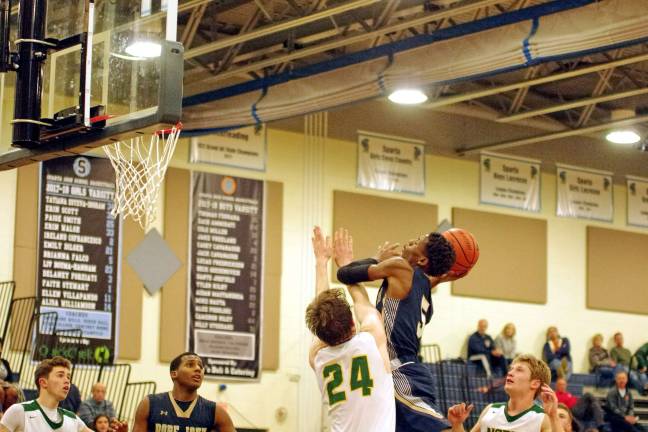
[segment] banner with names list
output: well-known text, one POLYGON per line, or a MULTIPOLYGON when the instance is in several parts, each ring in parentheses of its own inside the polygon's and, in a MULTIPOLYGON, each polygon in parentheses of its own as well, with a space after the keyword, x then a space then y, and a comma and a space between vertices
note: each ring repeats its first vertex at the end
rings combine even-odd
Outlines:
POLYGON ((648 229, 648 179, 632 176, 627 176, 626 180, 627 186, 627 223, 632 226, 647 227, 648 229))
POLYGON ((205 374, 212 377, 242 381, 256 381, 260 380, 261 362, 262 307, 263 293, 264 181, 208 173, 194 172, 192 178, 189 302, 189 313, 188 332, 189 350, 199 354, 205 363, 205 374))
POLYGON ((358 131, 358 176, 357 181, 359 186, 378 190, 424 194, 425 190, 425 151, 424 142, 420 141, 366 132, 358 131))
POLYGON ((556 180, 557 184, 557 215, 559 216, 613 222, 613 180, 611 172, 589 169, 557 164, 556 180))
POLYGON ((526 211, 539 212, 541 207, 540 191, 541 187, 540 162, 536 160, 482 152, 481 155, 480 202, 484 204, 490 204, 521 209, 526 211))
POLYGON ((115 173, 110 161, 105 158, 86 156, 72 156, 53 159, 42 163, 40 185, 39 243, 37 279, 37 288, 41 317, 36 337, 37 345, 34 353, 35 361, 61 354, 76 363, 93 364, 112 363, 116 355, 116 341, 118 293, 118 275, 120 224, 111 214, 115 189, 115 173), (55 331, 59 334, 77 333, 78 348, 73 350, 57 348, 55 331), (47 316, 56 316, 54 321, 47 316))

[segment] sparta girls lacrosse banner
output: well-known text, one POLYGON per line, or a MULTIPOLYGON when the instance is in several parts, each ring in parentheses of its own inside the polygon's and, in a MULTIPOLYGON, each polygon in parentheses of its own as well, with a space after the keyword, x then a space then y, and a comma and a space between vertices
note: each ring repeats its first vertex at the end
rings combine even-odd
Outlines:
POLYGON ((627 221, 628 225, 643 227, 648 227, 648 179, 631 176, 627 176, 627 221))
POLYGON ((118 294, 119 220, 110 215, 115 191, 115 175, 109 159, 87 156, 53 158, 42 163, 40 184, 39 246, 37 284, 38 296, 42 318, 38 327, 37 341, 44 341, 35 348, 35 359, 47 358, 55 355, 64 355, 75 362, 86 363, 111 363, 115 356, 118 294), (46 336, 55 333, 61 334, 72 332, 77 335, 79 350, 74 353, 68 350, 56 352, 46 336), (55 324, 50 320, 55 316, 55 324))
POLYGON ((483 152, 481 156, 480 199, 481 203, 498 205, 536 212, 540 211, 540 162, 535 160, 499 155, 483 152))
POLYGON ((357 181, 359 186, 368 188, 388 191, 424 194, 425 190, 425 167, 424 142, 358 131, 358 177, 357 181))
POLYGON ((613 190, 612 173, 557 164, 557 215, 561 216, 606 221, 611 222, 613 218, 613 190))
POLYGON ((261 312, 262 299, 264 194, 264 183, 260 181, 214 174, 194 172, 192 178, 189 307, 188 339, 190 351, 196 352, 204 359, 206 375, 223 379, 256 380, 260 378, 261 363, 260 359, 262 319, 261 312))

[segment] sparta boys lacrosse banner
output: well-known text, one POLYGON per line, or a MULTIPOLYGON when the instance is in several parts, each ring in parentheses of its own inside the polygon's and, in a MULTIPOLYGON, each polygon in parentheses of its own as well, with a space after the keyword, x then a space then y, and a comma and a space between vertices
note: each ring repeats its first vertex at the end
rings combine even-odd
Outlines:
POLYGON ((260 356, 262 320, 261 313, 262 298, 264 195, 264 183, 260 181, 222 175, 194 172, 192 178, 190 265, 188 342, 190 350, 200 355, 205 362, 206 375, 222 378, 241 380, 259 380, 261 367, 260 356))

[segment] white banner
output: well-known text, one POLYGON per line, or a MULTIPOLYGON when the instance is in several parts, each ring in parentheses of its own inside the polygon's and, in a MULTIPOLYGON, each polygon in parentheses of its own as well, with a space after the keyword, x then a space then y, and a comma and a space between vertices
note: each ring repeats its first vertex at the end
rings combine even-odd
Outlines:
POLYGON ((425 153, 424 142, 420 141, 366 132, 358 131, 358 185, 363 187, 382 190, 423 194, 425 190, 425 153))
POLYGON ((613 218, 613 188, 612 173, 557 164, 557 216, 591 219, 612 222, 613 218))
POLYGON ((627 176, 627 224, 630 225, 644 227, 648 227, 648 179, 631 176, 627 176))
POLYGON ((254 126, 191 138, 190 163, 208 163, 264 171, 266 160, 266 127, 264 123, 258 131, 254 126))
POLYGON ((491 204, 522 209, 527 211, 540 212, 540 162, 536 160, 494 154, 482 152, 481 157, 480 198, 481 203, 491 204))

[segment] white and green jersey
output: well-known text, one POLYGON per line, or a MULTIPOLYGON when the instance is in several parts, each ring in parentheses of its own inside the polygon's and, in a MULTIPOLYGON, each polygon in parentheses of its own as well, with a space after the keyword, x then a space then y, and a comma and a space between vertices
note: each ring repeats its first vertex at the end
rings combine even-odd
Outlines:
POLYGON ((509 415, 507 411, 507 403, 493 403, 488 407, 486 412, 480 421, 481 428, 481 432, 540 432, 545 415, 543 408, 535 404, 528 409, 514 416, 509 415))
POLYGON ((314 358, 314 368, 322 394, 324 403, 328 404, 328 409, 332 432, 358 432, 362 431, 381 432, 393 432, 395 428, 395 401, 392 374, 386 370, 385 363, 371 334, 367 332, 360 332, 348 341, 336 346, 328 346, 319 350, 314 358))
POLYGON ((81 432, 86 429, 85 423, 75 414, 62 408, 58 408, 53 410, 40 406, 36 400, 14 404, 5 412, 0 422, 10 432, 81 432))

